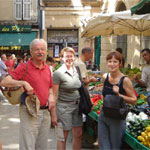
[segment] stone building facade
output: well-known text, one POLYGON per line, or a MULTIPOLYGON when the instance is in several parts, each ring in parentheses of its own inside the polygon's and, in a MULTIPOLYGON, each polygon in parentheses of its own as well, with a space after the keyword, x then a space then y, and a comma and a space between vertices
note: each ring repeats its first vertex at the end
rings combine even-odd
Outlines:
POLYGON ((36 0, 1 0, 0 3, 0 53, 6 53, 11 52, 9 53, 14 53, 17 55, 21 55, 26 52, 29 53, 29 45, 32 40, 37 37, 39 37, 39 24, 38 13, 39 15, 38 8, 38 1, 36 0))
MULTIPOLYGON (((110 36, 110 35, 108 36, 102 36, 101 41, 101 55, 100 69, 105 72, 109 69, 107 68, 106 67, 106 59, 105 61, 106 56, 110 51, 114 50, 118 47, 121 47, 123 50, 123 54, 125 58, 125 67, 127 67, 129 63, 133 69, 134 66, 135 67, 141 67, 141 65, 143 62, 140 55, 140 49, 143 48, 145 48, 145 46, 148 46, 149 41, 146 39, 149 39, 149 37, 144 37, 143 36, 141 45, 140 44, 140 36, 128 35, 119 36, 115 35, 110 36), (142 47, 141 46, 142 45, 142 47)), ((130 8, 140 2, 140 0, 114 0, 113 2, 109 0, 108 0, 105 5, 106 6, 103 6, 102 12, 107 13, 117 12, 119 11, 130 10, 130 8)))
POLYGON ((101 12, 101 6, 102 4, 100 0, 42 0, 41 3, 41 7, 45 12, 45 27, 43 31, 43 35, 44 39, 46 39, 48 43, 48 54, 58 58, 58 54, 63 47, 66 46, 70 46, 74 48, 76 52, 77 55, 79 55, 80 51, 81 48, 85 46, 92 46, 91 41, 91 40, 86 39, 82 39, 80 35, 81 35, 83 23, 84 19, 87 19, 101 12))
MULTIPOLYGON (((140 2, 140 0, 84 0, 41 0, 41 8, 45 13, 45 26, 42 33, 43 37, 48 43, 48 54, 55 57, 58 57, 58 54, 63 46, 69 46, 73 47, 79 56, 81 49, 85 46, 89 46, 95 49, 95 39, 94 37, 90 39, 86 38, 81 38, 81 33, 84 29, 84 21, 86 21, 90 18, 100 13, 110 13, 120 11, 129 10, 133 6, 140 2)), ((125 66, 131 63, 131 67, 139 67, 140 61, 140 36, 128 35, 119 36, 115 35, 111 36, 102 36, 100 43, 100 68, 103 72, 107 72, 105 57, 110 51, 114 50, 118 47, 123 48, 123 54, 125 58, 125 66)), ((142 47, 145 47, 144 37, 143 40, 142 47)))

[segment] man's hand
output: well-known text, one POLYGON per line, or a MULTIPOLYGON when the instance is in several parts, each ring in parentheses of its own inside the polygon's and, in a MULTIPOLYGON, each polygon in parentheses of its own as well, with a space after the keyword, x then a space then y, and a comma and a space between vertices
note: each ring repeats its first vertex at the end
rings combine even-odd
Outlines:
POLYGON ((58 125, 57 122, 58 119, 56 113, 56 107, 53 107, 51 110, 51 119, 54 126, 57 126, 58 125))
POLYGON ((52 99, 48 100, 48 104, 49 110, 53 109, 56 105, 56 101, 55 100, 51 98, 52 99))
POLYGON ((34 91, 30 84, 28 82, 24 81, 21 82, 23 82, 23 86, 27 91, 28 96, 29 95, 33 95, 34 91))
POLYGON ((92 77, 91 79, 90 77, 90 82, 99 82, 99 80, 94 77, 92 77))

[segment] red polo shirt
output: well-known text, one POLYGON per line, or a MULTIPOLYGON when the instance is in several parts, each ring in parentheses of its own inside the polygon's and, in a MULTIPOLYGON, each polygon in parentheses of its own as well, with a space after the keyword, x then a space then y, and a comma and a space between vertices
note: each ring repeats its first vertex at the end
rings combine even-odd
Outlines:
MULTIPOLYGON (((49 68, 43 61, 43 68, 40 69, 35 66, 32 61, 33 60, 29 60, 27 63, 27 72, 25 77, 24 80, 26 81, 33 87, 34 91, 34 92, 38 98, 40 102, 41 107, 42 106, 46 105, 46 104, 48 100, 49 94, 49 90, 52 86, 53 85, 52 80, 51 73, 49 68)), ((23 77, 24 73, 26 69, 26 64, 24 63, 23 63, 19 65, 11 74, 12 77, 17 80, 21 80, 23 77)))
POLYGON ((10 74, 12 72, 14 68, 14 60, 7 60, 5 63, 6 66, 9 67, 8 73, 10 74))

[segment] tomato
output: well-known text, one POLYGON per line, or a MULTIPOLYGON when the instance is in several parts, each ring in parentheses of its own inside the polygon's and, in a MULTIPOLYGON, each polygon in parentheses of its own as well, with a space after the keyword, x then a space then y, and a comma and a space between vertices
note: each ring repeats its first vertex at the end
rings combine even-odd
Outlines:
POLYGON ((100 115, 100 110, 99 111, 98 109, 97 114, 100 115))

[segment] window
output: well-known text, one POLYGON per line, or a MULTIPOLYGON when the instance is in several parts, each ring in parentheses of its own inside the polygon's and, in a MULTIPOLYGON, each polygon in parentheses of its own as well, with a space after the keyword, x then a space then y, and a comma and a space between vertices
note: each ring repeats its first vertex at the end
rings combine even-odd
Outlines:
POLYGON ((124 59, 125 57, 125 61, 126 61, 127 53, 127 35, 121 35, 123 36, 117 35, 117 47, 118 47, 122 48, 124 59))
POLYGON ((31 20, 31 0, 24 0, 23 11, 23 20, 31 20))
POLYGON ((15 0, 15 16, 16 20, 31 20, 31 7, 32 5, 31 0, 15 0))
POLYGON ((15 16, 16 20, 22 20, 22 0, 16 0, 15 5, 15 16))
POLYGON ((144 48, 150 48, 150 36, 143 36, 142 38, 141 36, 141 40, 140 43, 141 41, 140 45, 141 43, 140 47, 143 49, 144 48))

